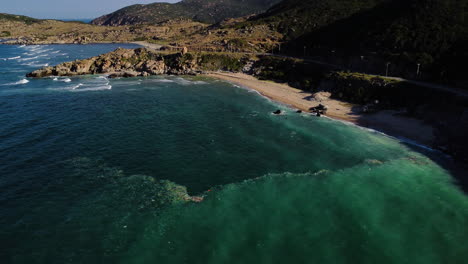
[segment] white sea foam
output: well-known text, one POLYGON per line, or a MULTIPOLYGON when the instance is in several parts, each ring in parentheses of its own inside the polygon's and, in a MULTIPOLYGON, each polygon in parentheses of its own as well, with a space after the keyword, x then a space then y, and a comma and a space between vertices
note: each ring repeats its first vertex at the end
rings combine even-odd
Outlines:
POLYGON ((69 78, 63 78, 55 77, 54 76, 53 81, 69 82, 73 81, 69 78))
POLYGON ((35 53, 38 54, 40 54, 54 50, 52 49, 45 49, 43 50, 39 50, 35 53))
POLYGON ((175 82, 176 81, 178 84, 185 85, 189 85, 193 83, 185 79, 181 78, 176 78, 175 82))
POLYGON ((33 67, 45 67, 49 66, 49 63, 41 64, 37 64, 37 62, 33 62, 28 64, 22 64, 25 65, 33 67))
POLYGON ((19 81, 14 84, 25 84, 29 83, 29 80, 25 79, 23 79, 19 81))
POLYGON ((178 77, 180 78, 176 78, 175 81, 176 82, 179 84, 184 85, 198 85, 207 84, 207 82, 201 81, 192 81, 182 78, 178 77))
POLYGON ((158 82, 167 83, 171 83, 175 82, 174 80, 166 79, 155 79, 151 81, 158 82))
POLYGON ((33 56, 35 57, 31 57, 19 59, 19 61, 26 61, 33 60, 39 58, 39 56, 33 56))
POLYGON ((34 50, 40 47, 37 45, 28 45, 30 46, 26 46, 25 49, 30 50, 34 50))
POLYGON ((25 79, 23 79, 16 82, 12 83, 3 84, 3 86, 19 85, 21 85, 29 83, 29 80, 25 79))
POLYGON ((84 88, 76 89, 72 90, 78 92, 89 91, 93 91, 108 90, 112 89, 112 86, 107 84, 107 85, 98 86, 94 87, 90 87, 84 88))
POLYGON ((261 96, 263 96, 261 93, 256 90, 250 89, 247 91, 250 93, 255 93, 261 96))
POLYGON ((17 57, 4 58, 0 58, 0 60, 6 61, 7 60, 17 60, 21 58, 21 56, 15 56, 17 57))
POLYGON ((84 85, 85 84, 80 83, 79 84, 71 87, 70 86, 71 90, 75 90, 84 85))
POLYGON ((49 66, 49 63, 41 64, 37 64, 37 62, 31 62, 33 63, 23 64, 22 65, 33 67, 45 67, 49 66))
POLYGON ((65 91, 73 91, 84 85, 85 84, 79 83, 80 84, 66 87, 51 88, 48 88, 48 90, 65 91))
MULTIPOLYGON (((115 82, 115 85, 120 87, 121 86, 129 87, 137 85, 141 85, 142 83, 142 81, 131 81, 125 80, 125 82, 121 82, 119 81, 115 82)), ((118 80, 116 77, 114 80, 118 80)))

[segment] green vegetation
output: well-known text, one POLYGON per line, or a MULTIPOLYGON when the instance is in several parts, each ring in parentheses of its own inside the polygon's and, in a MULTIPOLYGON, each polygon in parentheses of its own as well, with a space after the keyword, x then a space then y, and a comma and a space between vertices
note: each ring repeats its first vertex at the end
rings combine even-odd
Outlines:
POLYGON ((280 0, 247 0, 243 1, 235 0, 184 0, 175 4, 163 3, 156 3, 145 5, 132 5, 116 11, 110 14, 95 19, 92 23, 99 25, 122 25, 145 24, 154 24, 176 19, 190 19, 196 21, 207 23, 215 23, 227 18, 239 17, 256 13, 262 13, 280 0))
POLYGON ((213 53, 204 52, 200 53, 189 53, 183 54, 179 53, 173 54, 167 54, 163 55, 164 60, 165 64, 172 68, 179 68, 185 66, 188 68, 198 68, 205 71, 216 71, 220 70, 236 72, 242 71, 243 68, 249 58, 241 54, 219 53, 213 53))
POLYGON ((458 80, 467 80, 463 62, 468 58, 468 0, 308 0, 285 0, 264 13, 243 24, 242 26, 257 25, 264 24, 275 28, 284 35, 284 43, 280 52, 297 56, 304 56, 304 47, 307 47, 307 55, 321 57, 345 66, 349 64, 352 57, 366 55, 375 62, 382 60, 382 65, 387 61, 391 62, 394 67, 399 69, 398 75, 410 78, 420 78, 445 82, 455 85, 458 80), (424 71, 423 75, 415 76, 417 64, 423 65, 424 71))
POLYGON ((146 41, 147 39, 147 37, 138 37, 134 38, 134 41, 146 41))
POLYGON ((346 72, 332 72, 326 76, 322 84, 322 88, 331 92, 333 97, 351 102, 362 104, 371 104, 370 108, 379 109, 400 109, 406 115, 423 120, 427 123, 433 125, 434 129, 435 141, 434 146, 437 147, 443 146, 442 150, 452 155, 455 159, 466 162, 468 161, 468 144, 466 140, 466 132, 468 128, 468 102, 467 98, 447 91, 429 90, 425 87, 418 86, 404 81, 397 81, 358 73, 346 72), (379 103, 375 104, 376 99, 379 103))
POLYGON ((200 59, 200 66, 205 70, 219 70, 234 71, 236 72, 241 71, 245 64, 241 61, 243 60, 237 56, 233 56, 226 54, 203 53, 200 59))
POLYGON ((134 65, 139 64, 137 63, 144 62, 150 60, 158 60, 159 58, 160 57, 156 54, 151 52, 148 52, 148 50, 144 48, 137 48, 139 49, 135 49, 135 56, 132 56, 129 58, 128 59, 122 58, 123 61, 129 62, 134 65))
POLYGON ((234 39, 230 39, 228 42, 228 46, 235 49, 241 49, 241 50, 245 49, 249 47, 247 40, 240 38, 236 38, 234 39))
POLYGON ((432 89, 428 92, 429 88, 420 86, 403 81, 399 81, 381 77, 359 73, 351 72, 331 72, 325 76, 322 88, 331 92, 334 97, 354 103, 363 104, 373 103, 376 99, 380 102, 378 107, 383 108, 393 109, 402 107, 406 109, 408 114, 423 119, 428 118, 428 113, 433 109, 440 111, 453 108, 457 106, 461 107, 468 102, 464 99, 459 97, 455 94, 445 91, 441 91, 432 89), (439 98, 444 98, 443 102, 439 98))
POLYGON ((285 40, 291 40, 313 31, 315 31, 323 27, 367 9, 369 9, 386 0, 284 0, 270 9, 265 13, 253 19, 251 24, 268 24, 277 28, 277 30, 285 35, 285 40))
POLYGON ((11 32, 9 31, 3 31, 0 33, 0 37, 7 37, 11 36, 11 32))
POLYGON ((0 13, 0 20, 13 21, 23 22, 29 25, 31 24, 40 22, 41 20, 25 16, 15 15, 0 13))
POLYGON ((302 60, 289 58, 281 58, 269 56, 262 56, 253 66, 254 70, 253 71, 258 78, 266 80, 272 80, 280 82, 284 82, 294 87, 305 90, 316 90, 320 82, 329 71, 331 69, 307 63, 302 60))

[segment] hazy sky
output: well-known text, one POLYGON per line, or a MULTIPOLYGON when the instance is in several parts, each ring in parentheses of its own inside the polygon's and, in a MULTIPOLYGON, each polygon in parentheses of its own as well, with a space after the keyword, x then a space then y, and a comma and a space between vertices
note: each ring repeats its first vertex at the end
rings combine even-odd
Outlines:
POLYGON ((71 19, 74 18, 94 18, 109 13, 126 6, 134 4, 144 4, 156 2, 176 2, 179 0, 0 0, 0 13, 6 13, 24 15, 39 18, 71 19))

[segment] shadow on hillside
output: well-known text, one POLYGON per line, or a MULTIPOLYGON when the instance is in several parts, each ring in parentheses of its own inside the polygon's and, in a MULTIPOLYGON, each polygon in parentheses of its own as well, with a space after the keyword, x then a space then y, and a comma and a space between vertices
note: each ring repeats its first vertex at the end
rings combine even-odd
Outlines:
POLYGON ((410 79, 430 79, 460 87, 466 86, 466 72, 462 70, 467 57, 466 46, 468 38, 461 30, 462 26, 458 26, 461 22, 456 18, 457 14, 449 16, 444 13, 446 7, 441 3, 436 2, 427 4, 426 9, 421 9, 417 4, 406 1, 397 0, 395 1, 385 1, 372 8, 362 11, 343 19, 337 21, 289 41, 284 45, 283 50, 290 55, 310 57, 317 56, 318 60, 337 65, 353 71, 365 72, 370 74, 398 76, 410 79), (431 14, 431 19, 427 18, 427 14, 431 14))

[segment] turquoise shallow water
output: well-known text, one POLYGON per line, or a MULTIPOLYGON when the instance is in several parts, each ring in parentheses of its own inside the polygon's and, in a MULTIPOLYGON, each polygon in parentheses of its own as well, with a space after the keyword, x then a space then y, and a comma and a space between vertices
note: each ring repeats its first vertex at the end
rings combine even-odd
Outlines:
POLYGON ((286 263, 465 263, 468 256, 468 199, 452 181, 452 176, 421 153, 416 153, 396 140, 377 133, 328 119, 297 114, 252 92, 224 82, 202 78, 183 78, 171 76, 109 80, 101 76, 88 76, 69 78, 24 79, 24 74, 42 65, 95 55, 114 49, 118 45, 0 46, 0 258, 7 263, 286 263), (185 188, 190 195, 205 195, 203 203, 180 202, 177 198, 184 195, 185 188), (278 107, 285 109, 285 115, 275 116, 270 113, 278 107))

